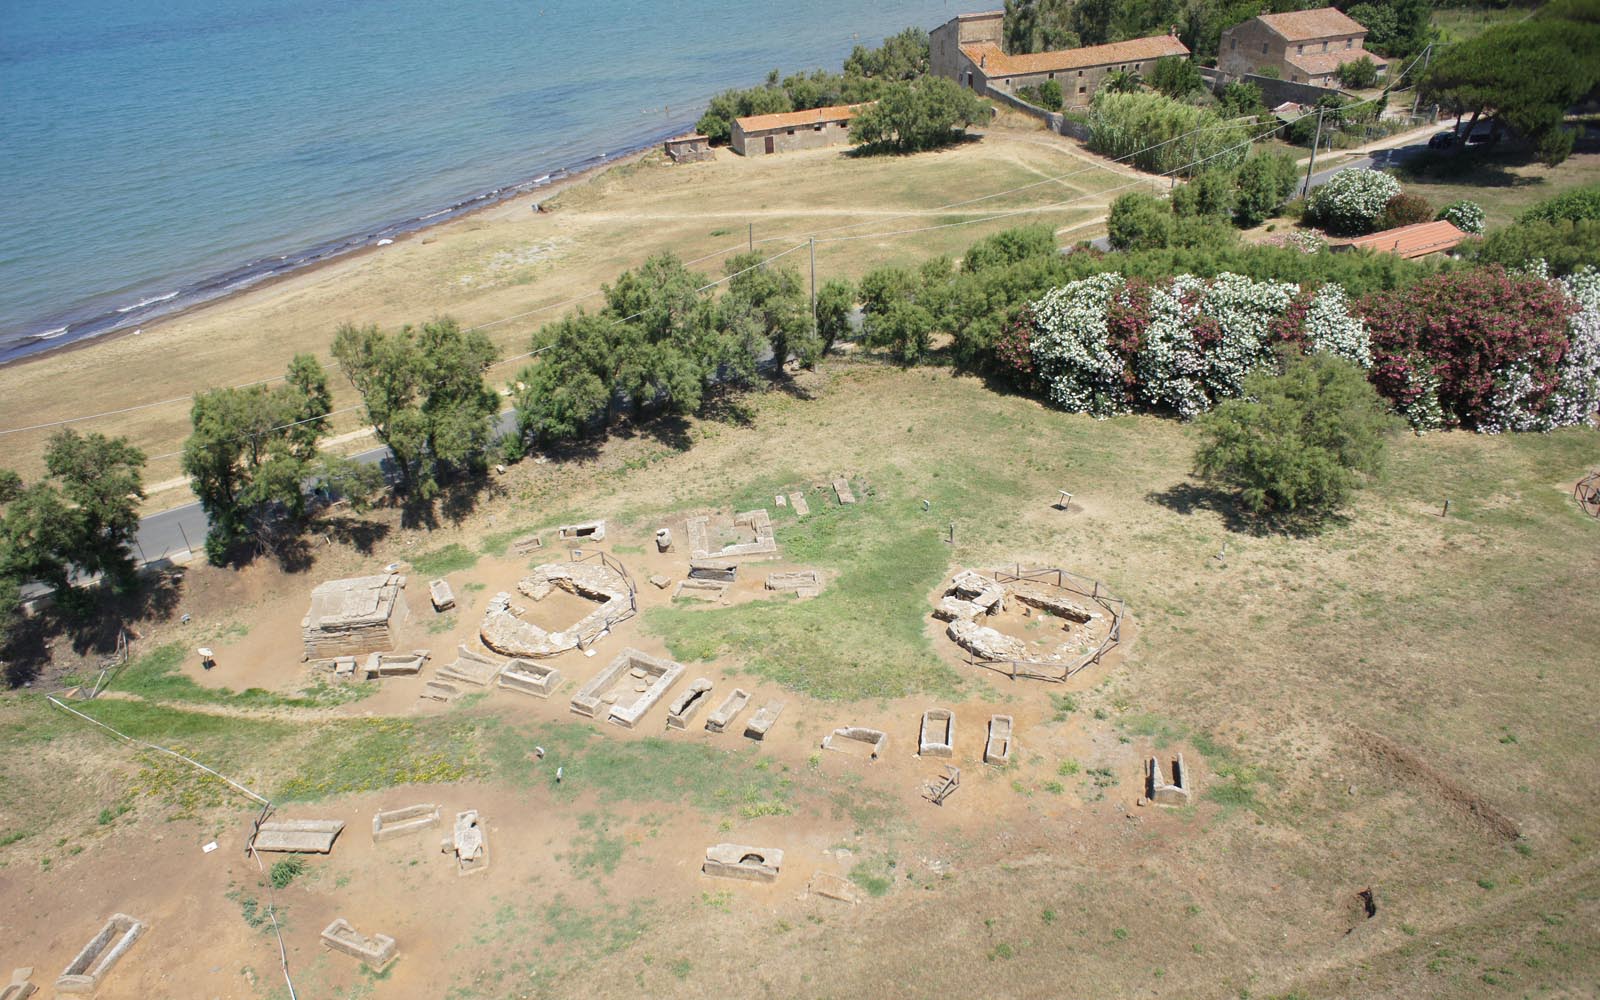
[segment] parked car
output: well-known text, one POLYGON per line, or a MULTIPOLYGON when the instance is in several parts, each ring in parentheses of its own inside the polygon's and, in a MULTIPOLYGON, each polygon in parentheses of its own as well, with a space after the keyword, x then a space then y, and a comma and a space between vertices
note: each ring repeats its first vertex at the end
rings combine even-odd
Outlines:
POLYGON ((1433 149, 1446 149, 1452 147, 1455 143, 1456 137, 1453 132, 1446 131, 1436 134, 1429 139, 1428 146, 1433 149))

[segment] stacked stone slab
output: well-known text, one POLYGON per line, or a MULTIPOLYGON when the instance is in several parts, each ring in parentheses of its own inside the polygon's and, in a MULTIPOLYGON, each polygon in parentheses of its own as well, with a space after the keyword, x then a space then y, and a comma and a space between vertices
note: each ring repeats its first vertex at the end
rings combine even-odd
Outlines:
POLYGON ((436 826, 440 820, 440 806, 432 804, 420 804, 398 809, 378 812, 373 816, 372 837, 374 842, 382 842, 436 826))
POLYGON ((468 810, 456 814, 451 838, 441 842, 441 850, 445 853, 454 855, 457 861, 459 877, 474 874, 487 868, 489 864, 489 849, 486 830, 481 824, 477 810, 468 810))
POLYGON ((452 590, 447 581, 441 578, 430 581, 429 588, 431 602, 436 612, 442 612, 455 607, 455 598, 452 590))
POLYGON ((844 478, 837 478, 831 483, 841 505, 853 505, 856 500, 848 480, 844 478))
POLYGON ((737 578, 738 564, 732 560, 720 558, 716 559, 697 558, 690 561, 688 576, 693 580, 720 583, 735 583, 737 578))
POLYGON ((780 700, 773 700, 764 705, 749 719, 745 731, 745 736, 758 741, 763 740, 782 712, 785 706, 784 702, 780 700))
POLYGON ((803 518, 809 515, 809 506, 803 493, 799 492, 794 492, 789 494, 790 505, 794 510, 797 516, 803 518))
POLYGON ((765 508, 736 514, 731 521, 731 528, 748 528, 755 536, 754 541, 735 543, 713 548, 709 535, 713 528, 728 525, 725 520, 714 524, 711 516, 701 516, 688 519, 686 526, 689 538, 691 559, 704 559, 711 557, 726 559, 760 555, 771 555, 778 551, 769 514, 765 508))
POLYGON ((281 820, 262 823, 257 830, 253 848, 259 852, 312 853, 328 854, 345 824, 339 820, 281 820))
POLYGON ((547 699, 561 683, 562 675, 558 669, 526 659, 513 659, 501 670, 498 681, 499 686, 506 689, 547 699))
POLYGON ((802 597, 814 596, 821 591, 823 584, 822 574, 815 570, 800 570, 768 574, 765 581, 765 589, 773 591, 795 591, 802 597))
POLYGON ((729 584, 708 580, 691 578, 679 582, 672 595, 675 600, 680 598, 720 604, 725 598, 730 588, 729 584))
POLYGON ((558 538, 563 541, 592 541, 596 542, 604 540, 606 533, 606 523, 604 519, 595 521, 560 526, 556 529, 558 538))
POLYGON ((992 628, 980 625, 970 619, 956 619, 949 623, 946 630, 949 637, 974 655, 984 659, 997 660, 1025 659, 1028 654, 1027 646, 1023 641, 1003 634, 992 628))
POLYGON ((709 876, 738 879, 770 883, 776 881, 782 867, 783 853, 780 849, 754 847, 724 842, 707 848, 702 868, 703 873, 709 876))
POLYGON ((553 632, 521 618, 522 610, 511 607, 509 595, 498 595, 490 602, 480 629, 480 639, 490 650, 509 657, 544 658, 575 648, 590 635, 598 634, 631 608, 631 594, 627 580, 602 562, 546 564, 536 567, 531 575, 518 583, 518 590, 534 602, 540 601, 557 588, 598 603, 596 608, 578 621, 553 632))
POLYGON ((408 612, 404 597, 405 576, 392 573, 372 576, 331 581, 321 584, 312 591, 310 608, 301 623, 306 659, 327 659, 393 649, 396 642, 394 626, 406 619, 408 612))
POLYGON ((708 678, 698 678, 689 684, 689 688, 671 703, 668 710, 667 729, 686 730, 693 717, 703 705, 709 702, 713 684, 708 678))
POLYGON ((1094 612, 1063 596, 1040 588, 1028 586, 1019 583, 1011 585, 1009 589, 1011 596, 1020 603, 1046 612, 1060 618, 1066 619, 1080 624, 1088 622, 1096 616, 1094 612))
POLYGON ((359 959, 375 972, 381 972, 397 955, 397 946, 394 938, 383 934, 368 936, 360 934, 344 917, 337 918, 321 932, 321 940, 328 949, 359 959))
POLYGON ((925 711, 922 716, 919 739, 919 752, 920 756, 953 757, 954 721, 951 710, 934 708, 925 711))
POLYGON ((864 744, 870 748, 870 759, 877 760, 887 745, 887 734, 883 731, 866 727, 839 727, 823 739, 822 745, 824 749, 845 752, 841 742, 850 741, 864 744))
POLYGON ((116 912, 95 936, 82 948, 57 979, 55 985, 58 992, 75 994, 95 992, 101 985, 104 978, 129 950, 147 928, 144 923, 126 914, 116 912))
POLYGON ((709 732, 722 733, 734 721, 750 700, 750 693, 737 687, 708 717, 705 728, 709 732))

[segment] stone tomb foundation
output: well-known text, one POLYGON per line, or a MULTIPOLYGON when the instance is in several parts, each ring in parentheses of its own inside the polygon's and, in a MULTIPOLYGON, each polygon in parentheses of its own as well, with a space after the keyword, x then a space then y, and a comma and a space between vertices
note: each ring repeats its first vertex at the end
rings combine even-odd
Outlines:
POLYGON ((887 732, 866 727, 840 727, 825 737, 822 743, 823 749, 849 753, 845 744, 854 743, 869 747, 869 758, 877 760, 887 745, 887 732))
POLYGON ((489 848, 486 829, 481 823, 477 810, 469 810, 456 814, 451 838, 441 841, 441 852, 456 856, 459 876, 465 876, 483 871, 489 866, 489 848))
POLYGON ((1168 783, 1165 779, 1159 758, 1155 756, 1148 757, 1146 761, 1145 788, 1147 800, 1156 804, 1178 806, 1190 804, 1191 790, 1181 752, 1171 760, 1172 781, 1168 783))
POLYGON ((407 653, 397 652, 376 652, 368 655, 362 672, 367 680, 393 676, 407 676, 419 674, 424 664, 431 656, 431 650, 417 649, 407 653))
POLYGON ((380 972, 395 958, 397 951, 395 939, 385 934, 376 934, 369 937, 359 933, 344 917, 337 918, 321 932, 321 940, 328 949, 359 959, 375 972, 380 972))
POLYGON ((307 853, 328 854, 345 824, 340 820, 280 820, 261 823, 254 837, 254 849, 259 852, 307 853))
POLYGON ((557 668, 526 659, 513 659, 501 670, 498 680, 499 687, 542 698, 549 698, 561 683, 562 675, 557 668))
POLYGON ((708 847, 701 871, 708 876, 739 879, 769 883, 776 881, 782 866, 783 852, 777 849, 753 847, 745 845, 725 843, 708 847))
POLYGON ((443 612, 455 607, 455 598, 452 590, 447 581, 441 578, 430 581, 429 585, 430 599, 435 612, 443 612))
POLYGON ((409 617, 404 596, 406 577, 397 573, 329 581, 312 589, 310 608, 301 623, 305 658, 311 660, 357 655, 394 649, 396 639, 393 626, 409 617))
POLYGON ((0 987, 0 1000, 25 1000, 37 991, 37 986, 30 981, 34 970, 30 967, 14 969, 10 983, 0 987))
POLYGON ((540 565, 529 576, 518 583, 518 591, 536 604, 559 590, 594 603, 594 607, 576 621, 552 630, 523 619, 528 610, 512 606, 510 594, 498 594, 489 602, 480 630, 480 638, 488 649, 507 657, 544 658, 578 647, 581 642, 605 629, 631 611, 634 600, 627 580, 602 562, 556 563, 540 565))
POLYGON ((372 836, 373 842, 383 842, 436 826, 440 820, 440 807, 433 804, 420 804, 398 809, 378 812, 373 817, 372 836))
POLYGON ((558 539, 562 541, 603 541, 606 534, 606 522, 602 520, 560 526, 556 529, 558 539))
POLYGON ((80 951, 56 980, 56 991, 63 993, 92 993, 99 988, 103 979, 120 960, 144 932, 147 927, 144 923, 126 914, 116 913, 80 951))
POLYGON ((629 647, 623 651, 605 668, 578 691, 571 703, 572 712, 592 718, 604 717, 614 723, 630 729, 674 685, 687 669, 681 664, 651 655, 629 647))
POLYGON ((993 715, 990 720, 984 754, 984 762, 1002 766, 1008 763, 1011 751, 1013 724, 1012 715, 993 715))
POLYGON ((763 740, 768 732, 775 723, 785 707, 785 702, 778 700, 773 700, 761 707, 748 721, 744 735, 749 738, 759 741, 763 740))
POLYGON ((954 733, 954 719, 950 710, 934 708, 925 711, 922 716, 919 739, 919 752, 920 756, 953 757, 954 733))
POLYGON ((693 717, 710 699, 710 695, 713 685, 711 681, 705 678, 698 678, 691 683, 686 691, 671 703, 668 710, 667 729, 686 730, 693 717))
POLYGON ((770 516, 765 508, 733 515, 732 519, 707 516, 689 518, 686 524, 691 559, 728 558, 774 554, 778 551, 770 516))
POLYGON ((436 669, 435 679, 456 685, 467 684, 478 687, 488 687, 501 672, 503 666, 501 662, 475 651, 464 645, 458 645, 458 658, 451 663, 436 669))
POLYGON ((722 733, 746 707, 750 699, 749 692, 736 687, 708 717, 705 726, 706 730, 715 733, 722 733))

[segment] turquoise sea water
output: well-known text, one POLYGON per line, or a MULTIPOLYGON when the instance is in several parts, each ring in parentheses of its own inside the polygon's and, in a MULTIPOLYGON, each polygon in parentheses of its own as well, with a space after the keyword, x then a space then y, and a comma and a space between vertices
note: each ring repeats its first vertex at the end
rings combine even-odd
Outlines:
POLYGON ((836 68, 854 43, 873 44, 910 23, 929 29, 957 11, 944 0, 741 2, 734 0, 180 0, 5 0, 0 18, 0 361, 154 318, 165 311, 257 281, 268 274, 381 238, 478 196, 646 144, 692 125, 712 92, 759 82, 769 69, 836 68))

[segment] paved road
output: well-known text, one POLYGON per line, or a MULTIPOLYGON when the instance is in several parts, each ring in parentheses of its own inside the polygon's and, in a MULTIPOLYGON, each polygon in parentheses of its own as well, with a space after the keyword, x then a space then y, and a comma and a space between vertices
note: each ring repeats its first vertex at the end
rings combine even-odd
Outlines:
POLYGON ((1313 173, 1310 179, 1310 189, 1315 189, 1325 183, 1336 173, 1345 169, 1365 167, 1377 169, 1385 169, 1398 166, 1426 152, 1428 148, 1426 141, 1396 147, 1374 150, 1359 158, 1313 173))

